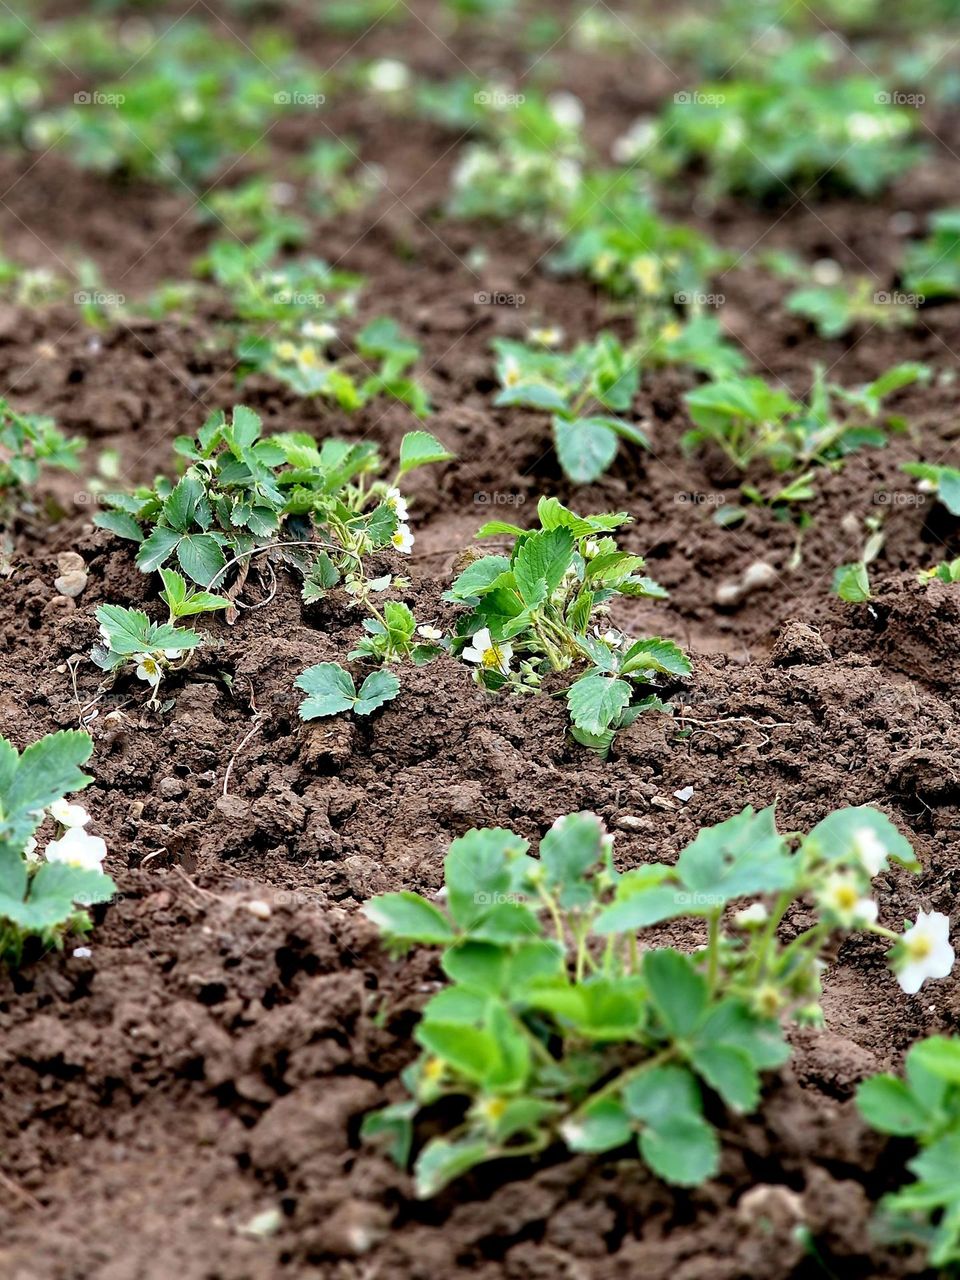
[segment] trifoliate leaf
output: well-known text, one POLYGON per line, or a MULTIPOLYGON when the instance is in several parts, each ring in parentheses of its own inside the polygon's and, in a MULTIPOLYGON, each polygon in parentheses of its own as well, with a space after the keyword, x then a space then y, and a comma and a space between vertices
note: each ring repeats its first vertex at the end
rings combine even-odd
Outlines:
POLYGON ((324 662, 305 670, 295 681, 295 686, 310 695, 301 705, 299 711, 300 717, 305 720, 334 715, 352 708, 357 700, 357 694, 352 676, 336 663, 324 662))
POLYGON ((210 587, 219 576, 226 565, 226 559, 219 543, 213 535, 202 533, 184 536, 177 545, 177 558, 187 576, 202 587, 210 587))
POLYGON ((399 680, 393 673, 386 670, 379 670, 368 675, 361 686, 353 709, 357 715, 368 715, 385 703, 398 695, 400 688, 399 680))
POLYGON ((696 1029, 707 1007, 708 989, 706 980, 688 957, 671 948, 645 952, 643 959, 643 975, 649 989, 651 1000, 670 1034, 678 1038, 688 1037, 696 1029))
POLYGON ((614 1149, 623 1145, 632 1137, 633 1127, 630 1117, 620 1102, 614 1098, 602 1098, 587 1106, 575 1117, 565 1122, 561 1127, 561 1134, 570 1149, 577 1152, 598 1153, 614 1149))
POLYGON ((592 734, 601 734, 615 723, 619 714, 631 700, 631 686, 626 681, 599 674, 587 674, 576 681, 568 689, 566 699, 572 720, 575 726, 592 734))

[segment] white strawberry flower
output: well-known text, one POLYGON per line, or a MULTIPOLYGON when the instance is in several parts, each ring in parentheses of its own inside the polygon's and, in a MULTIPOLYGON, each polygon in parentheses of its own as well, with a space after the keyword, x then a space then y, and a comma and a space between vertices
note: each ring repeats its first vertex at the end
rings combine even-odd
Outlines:
POLYGON ((406 524, 400 524, 391 536, 391 542, 394 548, 402 554, 410 554, 414 543, 414 537, 409 528, 406 524))
POLYGON ((399 522, 404 523, 408 520, 408 504, 398 488, 394 487, 387 488, 385 499, 386 504, 394 512, 399 522))
POLYGON ((104 624, 99 627, 99 632, 102 642, 109 651, 111 647, 111 640, 110 633, 104 624))
POLYGON ((180 657, 183 651, 179 649, 166 649, 162 651, 164 656, 167 660, 174 660, 180 657))
POLYGON ((872 899, 862 896, 860 883, 854 875, 844 872, 833 873, 827 880, 824 889, 818 899, 821 905, 845 928, 872 923, 877 919, 878 911, 877 905, 872 899))
POLYGON ((46 860, 51 863, 59 863, 88 870, 99 871, 107 853, 106 845, 102 839, 91 835, 78 826, 68 828, 62 837, 49 843, 45 850, 46 860))
POLYGON ((137 677, 154 687, 158 686, 163 675, 160 666, 155 656, 149 653, 141 653, 136 655, 134 660, 138 663, 136 670, 137 677))
POLYGON ((28 839, 24 848, 24 856, 27 861, 32 862, 39 862, 39 857, 37 850, 37 840, 32 837, 28 839))
POLYGON ((915 995, 927 979, 941 979, 949 976, 955 961, 955 952, 949 941, 950 920, 944 913, 919 911, 916 923, 904 933, 897 947, 893 963, 898 982, 905 993, 915 995))
POLYGON ((420 636, 429 641, 440 641, 443 637, 443 632, 439 629, 428 624, 424 624, 417 627, 417 631, 420 636))
POLYGON ((492 641, 489 629, 483 628, 472 637, 471 644, 462 651, 462 656, 466 661, 477 664, 484 669, 498 671, 504 675, 509 674, 509 665, 513 650, 511 644, 492 641))
POLYGON ((82 805, 69 803, 64 797, 53 802, 49 807, 49 811, 54 820, 63 826, 69 828, 85 826, 91 818, 82 805))

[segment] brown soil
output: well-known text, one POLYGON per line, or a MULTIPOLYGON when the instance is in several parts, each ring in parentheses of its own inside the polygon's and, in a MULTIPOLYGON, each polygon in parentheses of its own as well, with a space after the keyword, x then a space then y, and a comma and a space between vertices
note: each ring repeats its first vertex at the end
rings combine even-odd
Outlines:
MULTIPOLYGON (((162 721, 146 713, 129 682, 100 700, 88 801, 120 892, 98 915, 89 958, 49 954, 0 979, 0 1274, 16 1280, 241 1280, 280 1276, 375 1280, 444 1276, 680 1280, 894 1277, 924 1274, 920 1255, 876 1244, 869 1232, 870 1205, 894 1182, 904 1153, 865 1131, 851 1098, 864 1074, 896 1063, 915 1037, 960 1027, 960 992, 949 982, 903 997, 872 940, 844 945, 827 979, 825 1032, 794 1032, 795 1055, 754 1116, 727 1121, 721 1176, 694 1193, 673 1193, 640 1166, 551 1155, 534 1167, 488 1167, 428 1204, 412 1199, 410 1179, 357 1137, 363 1113, 399 1095, 417 1011, 440 975, 426 954, 391 962, 356 906, 383 889, 437 890, 446 844, 473 825, 504 824, 536 840, 560 813, 592 807, 615 829, 620 866, 674 856, 701 826, 775 800, 783 826, 804 829, 841 804, 875 803, 915 839, 924 874, 885 876, 879 894, 882 916, 895 921, 923 907, 950 912, 960 889, 959 599, 956 588, 916 583, 916 568, 960 551, 960 529, 914 495, 898 464, 915 456, 956 462, 956 387, 946 378, 903 392, 897 405, 914 432, 822 479, 799 569, 788 570, 796 530, 758 507, 742 527, 721 531, 710 517, 737 479, 710 459, 685 459, 679 448, 689 376, 648 373, 634 409, 654 440, 651 454, 625 453, 604 481, 574 493, 560 475, 543 415, 492 408, 489 340, 551 318, 579 337, 604 323, 604 302, 585 283, 551 278, 539 242, 510 229, 458 225, 439 214, 457 140, 436 127, 377 116, 368 102, 341 102, 322 118, 387 171, 388 192, 364 212, 315 225, 309 249, 370 279, 361 320, 386 311, 417 332, 437 413, 428 426, 458 453, 456 463, 413 484, 416 545, 408 597, 423 622, 450 616, 440 598, 454 560, 495 505, 523 516, 543 491, 585 510, 627 508, 636 519, 627 537, 672 594, 668 604, 619 616, 688 644, 696 672, 676 699, 683 723, 655 715, 636 722, 603 764, 568 739, 562 705, 488 697, 451 661, 403 674, 403 695, 368 721, 298 722, 293 677, 308 664, 342 657, 360 625, 345 596, 306 609, 292 580, 235 626, 201 623, 211 639, 162 721), (863 541, 840 521, 881 510, 888 516, 872 605, 842 606, 828 596, 830 575, 863 541), (781 572, 775 586, 730 611, 714 606, 715 585, 762 557, 781 572), (522 312, 474 305, 477 289, 524 292, 522 312), (246 1228, 265 1209, 281 1211, 277 1233, 259 1238, 246 1228), (816 1243, 820 1263, 793 1229, 800 1213, 816 1243), (479 275, 464 260, 478 242, 490 255, 479 275), (272 904, 266 921, 246 909, 255 898, 272 904)), ((237 389, 230 354, 214 341, 211 320, 132 322, 91 334, 70 308, 0 310, 0 380, 17 407, 53 414, 64 428, 117 451, 130 484, 171 468, 170 439, 238 400, 254 405, 270 426, 374 439, 393 457, 411 415, 383 402, 352 417, 293 397, 264 379, 237 389)), ((19 745, 78 720, 67 660, 95 640, 94 606, 152 599, 125 546, 91 527, 87 482, 67 478, 43 490, 55 519, 24 522, 0 603, 0 730, 19 745), (90 581, 76 605, 55 595, 56 554, 81 552, 90 581)), ((135 296, 164 279, 184 279, 208 235, 194 222, 189 193, 110 184, 56 154, 0 158, 0 234, 9 256, 52 267, 66 255, 96 257, 107 287, 135 296)), ((903 246, 892 213, 925 214, 958 196, 958 169, 939 163, 870 206, 837 198, 764 213, 729 201, 705 218, 687 190, 670 194, 676 210, 740 253, 762 243, 871 267, 888 285, 903 246)), ((909 357, 947 370, 960 340, 960 306, 926 310, 913 331, 823 343, 781 308, 782 287, 745 262, 724 278, 723 322, 768 373, 803 391, 817 359, 852 384, 909 357)), ((677 86, 657 62, 576 55, 559 48, 542 75, 582 96, 602 144, 677 86)), ((424 74, 523 66, 501 36, 451 35, 452 54, 414 20, 367 35, 355 53, 402 56, 424 74)), ((327 66, 352 44, 300 18, 300 47, 327 66)), ((271 160, 279 175, 304 138, 291 132, 271 160)), ((80 665, 79 698, 95 696, 97 671, 80 665)))

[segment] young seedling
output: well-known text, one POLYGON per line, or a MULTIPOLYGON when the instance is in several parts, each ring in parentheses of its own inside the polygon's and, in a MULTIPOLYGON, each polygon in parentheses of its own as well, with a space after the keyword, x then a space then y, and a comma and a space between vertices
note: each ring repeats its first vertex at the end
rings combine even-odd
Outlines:
POLYGON ((839 566, 833 576, 833 592, 842 600, 849 603, 865 603, 871 599, 871 589, 869 575, 869 565, 878 557, 886 537, 879 517, 868 517, 865 522, 868 534, 859 560, 839 566))
POLYGON ((784 1019, 819 1024, 821 973, 839 937, 861 929, 895 940, 893 964, 906 990, 950 971, 944 951, 917 961, 925 918, 901 937, 879 925, 869 882, 892 861, 918 870, 911 846, 883 814, 866 806, 834 812, 805 836, 779 834, 772 809, 750 809, 700 833, 672 865, 657 863, 619 874, 614 865, 612 841, 595 813, 561 817, 540 842, 539 859, 530 856, 528 841, 504 829, 473 830, 451 844, 444 863, 445 895, 442 908, 411 891, 374 897, 363 909, 396 953, 417 945, 437 947, 447 984, 427 1002, 414 1035, 423 1052, 403 1075, 412 1097, 366 1118, 363 1135, 386 1140, 395 1159, 405 1165, 420 1134, 414 1127, 421 1111, 431 1109, 433 1133, 417 1152, 414 1171, 418 1196, 429 1197, 476 1165, 507 1157, 534 1156, 560 1141, 574 1152, 637 1152, 655 1174, 677 1185, 694 1186, 717 1174, 720 1142, 704 1103, 715 1095, 733 1112, 751 1113, 759 1106, 762 1073, 781 1067, 790 1054, 778 1024, 784 1019), (694 922, 708 941, 692 954, 643 944, 643 932, 674 920, 694 922), (801 925, 781 940, 779 925, 794 904, 801 904, 801 925))
MULTIPOLYGON (((880 418, 884 400, 896 391, 930 375, 927 367, 910 362, 895 366, 869 384, 851 390, 828 382, 821 368, 815 368, 813 385, 806 405, 758 377, 733 378, 707 383, 684 396, 694 426, 680 441, 688 452, 705 445, 718 447, 741 473, 757 460, 776 472, 801 477, 805 491, 816 466, 839 466, 847 455, 864 447, 883 447, 888 431, 903 429, 903 420, 893 415, 880 418)), ((772 500, 784 501, 782 492, 772 500)))
POLYGON ((357 715, 366 716, 397 696, 401 686, 392 671, 380 670, 373 672, 366 677, 358 690, 350 673, 336 663, 324 662, 307 669, 295 681, 296 686, 308 695, 299 708, 300 718, 305 721, 336 715, 345 711, 352 711, 357 715))
POLYGON ((103 840, 85 831, 90 816, 80 805, 66 801, 67 795, 83 788, 93 779, 79 769, 92 753, 92 738, 84 732, 63 731, 49 734, 20 753, 6 738, 0 737, 0 959, 18 965, 29 939, 37 939, 44 948, 62 948, 68 934, 86 934, 93 926, 87 907, 109 900, 117 889, 112 880, 101 870, 107 851, 103 840), (40 841, 46 841, 41 857, 40 841))
POLYGON ((841 337, 854 330, 882 329, 887 330, 909 327, 917 323, 917 308, 899 299, 897 294, 877 290, 875 281, 867 276, 831 285, 813 285, 793 290, 786 299, 786 310, 807 319, 821 338, 830 339, 841 337))
POLYGON ((181 670, 187 663, 191 652, 202 644, 202 639, 197 633, 176 626, 174 620, 177 615, 171 605, 171 621, 165 624, 152 623, 144 612, 115 605, 104 605, 95 610, 100 629, 101 643, 95 646, 90 655, 94 663, 104 671, 119 672, 126 668, 133 668, 138 679, 147 683, 150 693, 147 705, 158 706, 160 683, 169 670, 181 670))
MULTIPOLYGON (((907 1053, 903 1078, 884 1073, 867 1079, 857 1091, 857 1105, 866 1122, 880 1132, 914 1141, 921 1151, 905 1164, 915 1179, 879 1202, 880 1224, 887 1239, 919 1242, 927 1252, 929 1264, 943 1275, 960 1263, 960 1132, 960 1038, 934 1036, 914 1044, 907 1053)), ((925 918, 923 935, 942 955, 942 968, 953 959, 941 918, 932 925, 933 916, 925 918)))
POLYGON ((502 388, 494 403, 499 406, 518 405, 551 413, 556 454, 565 473, 574 483, 589 483, 604 473, 613 464, 621 439, 647 449, 650 442, 643 431, 620 415, 629 413, 639 381, 639 366, 632 349, 625 349, 613 334, 603 334, 592 342, 581 343, 569 353, 559 353, 506 339, 496 339, 493 344, 497 355, 497 375, 502 388))
POLYGON ((78 470, 78 456, 85 442, 78 438, 67 438, 57 428, 51 418, 17 413, 6 400, 0 399, 0 526, 6 523, 36 484, 44 467, 61 468, 71 471, 78 470))
POLYGON ((674 681, 691 673, 690 662, 674 642, 660 638, 633 640, 608 626, 609 602, 619 596, 665 598, 665 591, 642 573, 644 558, 620 551, 611 533, 630 522, 626 513, 580 517, 552 498, 542 498, 538 505, 539 528, 525 531, 499 520, 486 524, 477 537, 507 537, 514 541, 509 555, 487 555, 473 561, 457 578, 444 598, 471 610, 458 625, 452 651, 475 668, 476 681, 492 691, 537 692, 549 672, 561 675, 575 739, 605 755, 618 729, 632 722, 643 710, 664 707, 651 690, 661 678, 674 681))

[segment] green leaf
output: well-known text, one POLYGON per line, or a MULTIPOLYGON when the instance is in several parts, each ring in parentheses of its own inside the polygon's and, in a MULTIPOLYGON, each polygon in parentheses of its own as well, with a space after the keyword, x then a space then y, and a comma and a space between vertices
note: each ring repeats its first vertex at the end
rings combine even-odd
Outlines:
POLYGON ((529 843, 508 830, 500 828, 471 829, 463 836, 451 842, 444 860, 445 879, 448 895, 448 906, 455 921, 463 928, 468 928, 480 919, 507 896, 518 891, 521 867, 514 873, 510 859, 526 853, 529 843))
POLYGON ((833 593, 846 602, 851 603, 861 603, 869 601, 872 597, 867 566, 860 561, 839 566, 835 571, 832 586, 833 593))
POLYGON ((707 1043, 696 1047, 690 1059, 694 1068, 733 1110, 743 1113, 753 1111, 759 1102, 760 1092, 759 1076, 746 1052, 732 1045, 707 1043))
POLYGON ((522 406, 544 411, 564 412, 567 408, 568 396, 560 390, 543 383, 530 381, 516 384, 499 392, 494 401, 495 406, 522 406))
POLYGON ((151 627, 150 621, 145 612, 108 604, 98 607, 95 613, 97 620, 110 636, 110 648, 115 653, 123 655, 131 655, 142 651, 149 646, 151 627))
POLYGON ((875 870, 868 868, 872 875, 886 869, 887 857, 913 871, 920 871, 920 864, 909 841, 886 815, 871 806, 857 806, 834 811, 812 829, 803 842, 803 849, 829 862, 840 864, 862 865, 861 845, 866 847, 873 856, 878 848, 885 851, 886 856, 875 870))
POLYGON ((714 1129, 704 1120, 688 1116, 664 1116, 656 1125, 645 1128, 641 1134, 639 1144, 642 1155, 654 1173, 670 1184, 684 1186, 696 1186, 715 1175, 719 1167, 719 1143, 714 1129))
POLYGON ((131 515, 117 511, 100 511, 94 517, 93 522, 96 526, 112 532, 119 537, 139 543, 143 541, 143 532, 140 525, 131 515))
POLYGON ((616 457, 618 446, 618 435, 601 421, 596 419, 578 419, 572 422, 556 417, 553 422, 556 453, 565 474, 575 484, 585 484, 594 481, 607 471, 616 457))
POLYGON ((631 687, 626 681, 599 674, 590 673, 575 681, 567 691, 566 699, 573 724, 591 734, 600 734, 610 727, 630 701, 631 687))
POLYGON ((356 690, 353 679, 338 663, 324 662, 305 670, 295 681, 295 686, 310 695, 301 705, 299 711, 300 717, 305 720, 334 715, 352 708, 357 698, 356 690))
POLYGON ((148 573, 155 571, 167 560, 179 543, 181 535, 177 531, 158 524, 142 542, 136 558, 136 563, 141 572, 148 573))
POLYGON ((393 673, 386 670, 378 670, 367 676, 361 686, 353 709, 357 715, 368 715, 388 701, 396 697, 400 689, 400 682, 393 673))
POLYGON ((509 953, 504 947, 488 943, 467 940, 447 950, 441 962, 443 970, 451 980, 492 995, 499 994, 503 988, 506 969, 509 953))
POLYGON ((690 661, 679 647, 674 642, 658 637, 651 637, 636 642, 628 648, 623 657, 620 668, 621 674, 626 675, 642 669, 670 675, 683 676, 689 675, 692 670, 690 661))
POLYGON ((365 1141, 385 1140, 386 1150, 391 1159, 402 1169, 409 1161, 413 1138, 413 1124, 418 1108, 418 1103, 411 1099, 394 1104, 365 1116, 361 1125, 360 1136, 365 1141))
POLYGON ((444 945, 454 940, 456 936, 452 926, 442 911, 419 895, 410 891, 379 895, 368 901, 361 909, 362 913, 390 938, 400 941, 418 942, 427 945, 444 945))
POLYGON ((421 466, 453 459, 455 455, 449 452, 431 433, 419 430, 405 434, 401 442, 398 478, 421 466))
POLYGON ((213 535, 201 533, 182 537, 177 547, 177 558, 186 575, 203 588, 210 587, 226 565, 226 559, 219 543, 213 535))
POLYGON ((422 1019, 414 1031, 414 1037, 419 1044, 469 1080, 483 1084, 501 1064, 502 1056, 495 1036, 488 1030, 457 1023, 450 1024, 422 1019))
POLYGON ((698 971, 688 957, 671 948, 645 952, 643 959, 643 975, 649 989, 651 1000, 670 1035, 681 1040, 692 1035, 703 1017, 708 1002, 708 989, 706 979, 698 971))
POLYGON ((415 1164, 415 1181, 417 1198, 424 1199, 433 1196, 449 1183, 476 1165, 492 1157, 496 1150, 485 1143, 470 1139, 450 1142, 442 1138, 434 1138, 422 1150, 415 1164))
POLYGON ((586 903, 592 895, 584 879, 585 873, 600 862, 604 849, 606 831, 600 818, 591 811, 566 815, 558 819, 544 836, 540 845, 540 860, 546 872, 546 886, 560 895, 560 905, 565 909, 586 903), (586 895, 582 900, 572 895, 579 886, 586 888, 586 895))
POLYGON ((868 1124, 878 1131, 904 1137, 923 1134, 930 1128, 932 1116, 923 1103, 904 1082, 890 1075, 885 1074, 875 1076, 861 1083, 856 1092, 857 1107, 868 1124))
POLYGON ((455 601, 468 601, 473 598, 483 595, 493 582, 510 569, 510 561, 506 556, 495 555, 482 557, 468 565, 458 576, 444 598, 455 601))
POLYGON ((673 1064, 647 1069, 628 1081, 623 1091, 623 1100, 631 1116, 647 1124, 655 1124, 663 1117, 686 1115, 697 1117, 702 1114, 702 1099, 696 1079, 687 1068, 673 1064))
POLYGON ((15 768, 11 769, 10 744, 4 739, 3 773, 0 777, 0 828, 13 843, 25 842, 37 825, 37 819, 31 814, 45 808, 68 793, 85 788, 92 779, 78 768, 88 760, 92 752, 92 738, 87 732, 66 730, 50 734, 27 747, 17 759, 15 768))
POLYGON ((704 914, 721 907, 730 899, 785 889, 794 882, 796 862, 775 827, 773 806, 757 813, 749 806, 738 815, 712 827, 701 830, 693 842, 682 851, 676 868, 684 885, 692 894, 689 911, 704 914))
POLYGON ((633 1126, 629 1115, 620 1102, 615 1098, 607 1097, 587 1105, 576 1117, 565 1122, 561 1127, 561 1133, 568 1147, 575 1152, 598 1153, 614 1149, 623 1145, 632 1138, 633 1126))
POLYGON ((574 539, 569 530, 559 528, 549 531, 535 533, 524 539, 517 552, 513 566, 514 576, 521 595, 528 606, 534 607, 558 587, 573 559, 574 539))
POLYGON ((203 494, 203 487, 200 481, 195 475, 188 471, 175 487, 163 505, 163 515, 171 526, 180 533, 186 533, 192 525, 198 502, 203 494))
POLYGON ((951 1084, 960 1085, 960 1039, 952 1039, 942 1036, 932 1036, 913 1046, 908 1057, 908 1066, 917 1066, 927 1073, 951 1084))

